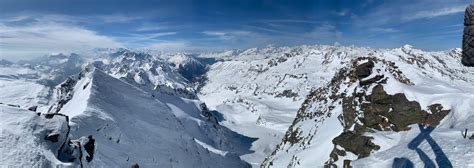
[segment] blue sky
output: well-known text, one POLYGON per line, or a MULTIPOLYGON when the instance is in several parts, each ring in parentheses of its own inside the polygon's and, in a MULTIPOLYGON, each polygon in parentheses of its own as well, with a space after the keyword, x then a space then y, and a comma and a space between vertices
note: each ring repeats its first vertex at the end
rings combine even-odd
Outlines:
POLYGON ((466 5, 472 2, 465 0, 404 0, 394 1, 372 0, 326 0, 300 1, 244 0, 237 1, 217 0, 186 1, 176 0, 165 1, 123 0, 1 0, 0 5, 0 57, 13 60, 29 58, 52 52, 78 52, 95 48, 111 47, 148 48, 167 51, 183 51, 214 50, 255 47, 270 45, 333 44, 364 46, 379 48, 393 48, 408 44, 426 50, 443 50, 460 46, 463 27, 463 13, 466 5))

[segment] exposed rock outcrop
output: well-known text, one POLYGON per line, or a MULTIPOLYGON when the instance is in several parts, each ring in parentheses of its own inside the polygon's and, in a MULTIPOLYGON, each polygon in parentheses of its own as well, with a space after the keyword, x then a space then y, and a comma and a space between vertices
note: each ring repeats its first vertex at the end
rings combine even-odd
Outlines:
MULTIPOLYGON (((371 152, 372 150, 376 150, 380 149, 380 147, 372 142, 371 141, 372 137, 358 135, 353 132, 349 131, 343 133, 337 137, 332 140, 334 144, 338 145, 351 152, 357 155, 361 158, 368 156, 371 152)), ((342 152, 338 152, 336 153, 340 153, 342 152)))
MULTIPOLYGON (((352 60, 349 65, 340 69, 326 86, 311 91, 299 110, 293 123, 289 128, 284 137, 281 144, 277 145, 277 149, 262 163, 263 167, 271 167, 277 157, 276 152, 289 153, 295 150, 310 148, 314 142, 321 143, 330 139, 334 147, 328 154, 328 158, 324 163, 325 168, 344 165, 349 167, 354 157, 363 158, 368 156, 380 149, 380 144, 376 144, 370 134, 376 131, 404 131, 410 129, 409 125, 416 124, 428 124, 436 127, 440 122, 451 110, 443 108, 442 104, 434 104, 424 107, 417 101, 409 98, 403 93, 390 94, 383 88, 400 85, 410 86, 414 84, 398 68, 393 62, 378 58, 369 56, 370 57, 359 57, 352 60), (334 114, 341 124, 342 129, 331 125, 331 131, 325 130, 323 123, 330 121, 334 124, 334 114), (324 132, 324 139, 320 132, 324 132)), ((293 159, 288 166, 293 168, 292 163, 299 163, 299 159, 293 159)), ((292 158, 298 158, 297 154, 292 158)))
POLYGON ((437 126, 440 122, 450 111, 445 109, 439 104, 434 104, 427 107, 429 112, 422 109, 419 102, 408 100, 404 93, 399 93, 390 96, 384 89, 382 82, 383 75, 366 74, 361 72, 372 72, 371 60, 368 62, 355 66, 354 76, 359 82, 361 88, 354 92, 349 96, 343 97, 342 104, 343 113, 340 119, 342 119, 341 123, 344 125, 344 132, 332 140, 335 146, 331 154, 331 159, 325 164, 334 166, 334 162, 338 160, 340 156, 346 156, 345 150, 351 152, 361 158, 369 156, 371 152, 379 149, 380 147, 371 141, 372 137, 365 136, 364 133, 373 129, 381 131, 403 131, 411 129, 408 126, 412 124, 425 124, 437 126), (375 77, 368 80, 364 79, 371 75, 375 77), (337 148, 336 146, 341 146, 343 150, 337 148), (376 76, 382 76, 379 78, 376 76))

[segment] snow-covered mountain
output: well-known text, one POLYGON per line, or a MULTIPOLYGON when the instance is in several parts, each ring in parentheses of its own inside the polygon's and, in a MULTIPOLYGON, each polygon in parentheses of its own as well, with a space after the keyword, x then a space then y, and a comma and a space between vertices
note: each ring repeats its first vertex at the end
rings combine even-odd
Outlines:
MULTIPOLYGON (((355 59, 363 57, 377 58, 385 62, 390 62, 390 71, 400 72, 403 76, 395 74, 391 79, 410 80, 409 85, 432 87, 433 79, 437 86, 451 88, 434 92, 440 94, 451 94, 452 89, 456 90, 460 88, 467 90, 472 87, 473 75, 472 71, 459 63, 461 53, 459 49, 442 52, 425 52, 408 45, 399 48, 393 49, 377 49, 335 46, 311 46, 254 48, 225 57, 226 61, 218 62, 212 65, 207 75, 208 80, 199 92, 200 99, 206 102, 211 108, 223 113, 225 119, 222 124, 245 135, 259 138, 251 148, 257 152, 242 157, 254 165, 259 165, 264 158, 269 156, 263 164, 269 166, 275 159, 273 166, 278 167, 284 167, 290 164, 290 160, 300 156, 296 152, 288 153, 286 149, 292 149, 303 153, 311 150, 299 144, 291 145, 285 142, 295 123, 303 122, 297 118, 304 104, 310 104, 307 97, 328 88, 330 83, 338 73, 352 65, 355 59), (279 144, 277 149, 273 150, 275 144, 279 144)), ((321 137, 326 139, 330 146, 326 153, 319 151, 321 157, 318 161, 313 153, 309 154, 310 159, 305 159, 310 163, 300 167, 307 167, 311 165, 323 165, 328 159, 333 147, 332 140, 343 131, 334 126, 341 125, 337 119, 333 122, 328 122, 327 127, 320 130, 315 128, 324 126, 318 123, 318 116, 308 121, 308 125, 304 136, 319 136, 319 131, 334 131, 334 137, 327 137, 323 132, 321 137)), ((449 103, 441 103, 438 96, 427 99, 409 97, 417 92, 415 88, 414 91, 406 90, 409 100, 422 101, 422 108, 427 109, 428 105, 439 103, 444 107, 450 109, 453 105, 449 103)), ((331 103, 320 100, 311 100, 313 104, 321 103, 320 108, 334 108, 331 103)), ((388 87, 391 94, 399 93, 404 90, 388 87)), ((353 90, 339 90, 347 95, 352 94, 353 90)), ((319 145, 325 143, 313 139, 312 143, 319 145)), ((459 100, 470 100, 461 96, 459 100)), ((456 131, 463 129, 461 125, 456 131)), ((348 86, 333 86, 337 87, 350 87, 348 86)), ((371 89, 365 91, 370 93, 371 89)), ((328 92, 325 96, 330 96, 328 92)), ((317 148, 313 151, 321 150, 317 148)))
POLYGON ((463 167, 466 160, 472 160, 472 145, 460 135, 461 130, 473 128, 473 118, 470 114, 474 76, 472 69, 461 66, 461 49, 438 52, 425 52, 408 45, 393 49, 375 49, 346 46, 305 45, 292 47, 269 47, 198 53, 167 53, 126 49, 109 49, 97 50, 86 56, 57 54, 31 62, 0 64, 0 107, 8 122, 2 125, 2 130, 14 129, 0 139, 14 139, 23 135, 31 137, 24 141, 4 141, 0 143, 23 147, 7 156, 14 158, 7 165, 23 164, 21 150, 40 145, 42 149, 35 151, 41 161, 35 165, 106 167, 111 166, 126 167, 135 162, 146 167, 269 167, 313 167, 350 165, 356 167, 391 167, 395 164, 413 163, 417 167, 440 160, 455 167, 463 167), (43 139, 53 131, 59 133, 58 141, 68 145, 59 150, 55 144, 43 139), (421 127, 416 125, 425 123, 437 127, 421 127), (24 109, 36 106, 37 113, 24 109), (53 120, 47 120, 45 116, 54 115, 53 120), (13 116, 13 110, 22 112, 13 116), (40 133, 34 132, 33 127, 37 127, 40 133), (20 127, 14 123, 25 125, 20 127))
MULTIPOLYGON (((39 134, 34 134, 34 138, 41 140, 46 131, 56 131, 63 139, 63 134, 69 135, 68 138, 79 137, 93 137, 96 147, 90 155, 91 159, 87 161, 77 162, 73 160, 62 160, 60 151, 56 156, 62 162, 58 162, 48 153, 39 153, 48 156, 47 158, 40 158, 32 165, 66 165, 71 162, 88 167, 125 167, 130 165, 134 162, 146 167, 246 167, 247 163, 241 161, 238 155, 242 152, 247 152, 242 147, 242 142, 249 138, 237 134, 223 127, 201 115, 201 109, 197 108, 198 101, 181 98, 164 94, 157 94, 153 95, 132 85, 111 76, 100 70, 93 68, 88 68, 78 76, 60 85, 59 90, 68 91, 69 99, 59 99, 57 108, 58 113, 68 116, 70 122, 66 123, 70 129, 51 129, 58 123, 49 123, 43 124, 45 131, 33 130, 44 132, 39 134)), ((5 146, 25 146, 20 150, 25 150, 32 145, 46 143, 36 140, 32 142, 5 141, 5 146)), ((33 128, 20 128, 10 132, 19 134, 28 133, 33 128)), ((26 124, 32 120, 19 118, 12 121, 26 124)), ((22 155, 12 155, 8 158, 14 161, 21 160, 22 155)), ((1 127, 6 130, 11 128, 14 124, 1 127)), ((8 107, 3 107, 10 111, 15 111, 8 107)), ((36 116, 34 112, 24 112, 36 116)), ((15 161, 7 164, 16 165, 15 161)), ((53 148, 47 152, 57 150, 53 148)), ((83 151, 81 155, 85 155, 83 151)))
POLYGON ((87 60, 76 54, 64 55, 66 54, 53 54, 36 58, 38 59, 27 61, 21 61, 18 63, 0 64, 0 89, 3 91, 0 95, 0 103, 18 105, 24 108, 27 108, 35 106, 41 111, 46 111, 52 103, 54 87, 62 82, 72 75, 79 73, 86 64, 87 60))
POLYGON ((292 124, 286 132, 282 141, 272 153, 262 162, 262 167, 300 167, 323 166, 390 167, 394 165, 411 163, 418 167, 435 162, 440 167, 459 167, 468 166, 473 154, 471 143, 458 134, 464 129, 473 127, 472 122, 474 117, 470 111, 473 107, 472 100, 472 82, 473 76, 469 69, 460 65, 460 53, 458 49, 446 52, 424 52, 407 45, 401 48, 389 50, 358 49, 342 47, 335 49, 342 54, 330 56, 331 62, 340 67, 330 81, 322 83, 310 92, 299 109, 292 124), (437 128, 433 132, 423 128, 418 129, 417 124, 424 123, 437 128))

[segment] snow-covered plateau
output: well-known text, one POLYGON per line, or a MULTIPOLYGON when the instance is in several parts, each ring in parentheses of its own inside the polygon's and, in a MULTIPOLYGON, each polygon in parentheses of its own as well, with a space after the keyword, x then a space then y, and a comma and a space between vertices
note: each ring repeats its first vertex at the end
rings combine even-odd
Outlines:
POLYGON ((102 49, 82 54, 51 54, 32 60, 15 62, 0 61, 0 167, 129 167, 136 164, 142 167, 421 167, 474 167, 474 69, 461 65, 461 49, 435 52, 423 51, 409 45, 391 49, 378 49, 346 46, 304 45, 291 47, 269 47, 213 52, 189 53, 171 53, 126 49, 102 49))

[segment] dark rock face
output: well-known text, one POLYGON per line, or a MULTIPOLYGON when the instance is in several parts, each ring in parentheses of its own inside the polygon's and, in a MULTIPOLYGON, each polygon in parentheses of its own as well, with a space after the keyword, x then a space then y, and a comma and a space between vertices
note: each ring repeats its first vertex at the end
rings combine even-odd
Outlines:
POLYGON ((53 143, 58 142, 58 139, 60 134, 58 133, 52 133, 48 134, 45 138, 45 140, 47 140, 53 142, 53 143))
POLYGON ((37 106, 31 106, 33 107, 29 107, 28 110, 31 111, 36 112, 37 108, 37 106))
POLYGON ((362 136, 356 134, 352 132, 345 132, 340 135, 332 140, 332 142, 336 145, 338 145, 351 152, 357 155, 361 158, 368 156, 372 150, 376 150, 380 149, 380 147, 371 142, 372 137, 362 136))
POLYGON ((94 154, 95 144, 95 140, 90 134, 88 137, 88 142, 84 145, 84 149, 85 149, 88 155, 87 157, 86 155, 86 158, 87 162, 91 162, 93 158, 94 154))
POLYGON ((360 79, 370 76, 371 72, 372 74, 372 69, 374 66, 374 62, 370 60, 367 62, 362 64, 357 67, 356 66, 355 73, 356 77, 360 79))
POLYGON ((474 66, 474 5, 469 5, 466 9, 464 17, 464 31, 463 35, 462 54, 462 64, 466 66, 474 66))
MULTIPOLYGON (((408 125, 419 123, 429 124, 435 126, 448 114, 450 110, 443 110, 443 107, 439 104, 434 104, 428 107, 431 113, 421 109, 421 107, 419 103, 415 101, 409 101, 404 94, 400 93, 393 95, 388 95, 383 89, 382 85, 378 84, 373 89, 371 95, 365 96, 366 101, 361 103, 360 108, 363 113, 364 118, 359 118, 366 127, 372 128, 378 130, 386 130, 403 131, 408 129, 408 125)), ((350 107, 344 107, 345 111, 351 111, 350 107)), ((355 102, 356 105, 359 102, 355 102)))
POLYGON ((383 89, 383 87, 382 85, 378 85, 374 87, 372 91, 372 95, 369 96, 369 100, 372 102, 379 104, 389 104, 391 102, 390 97, 383 89))

